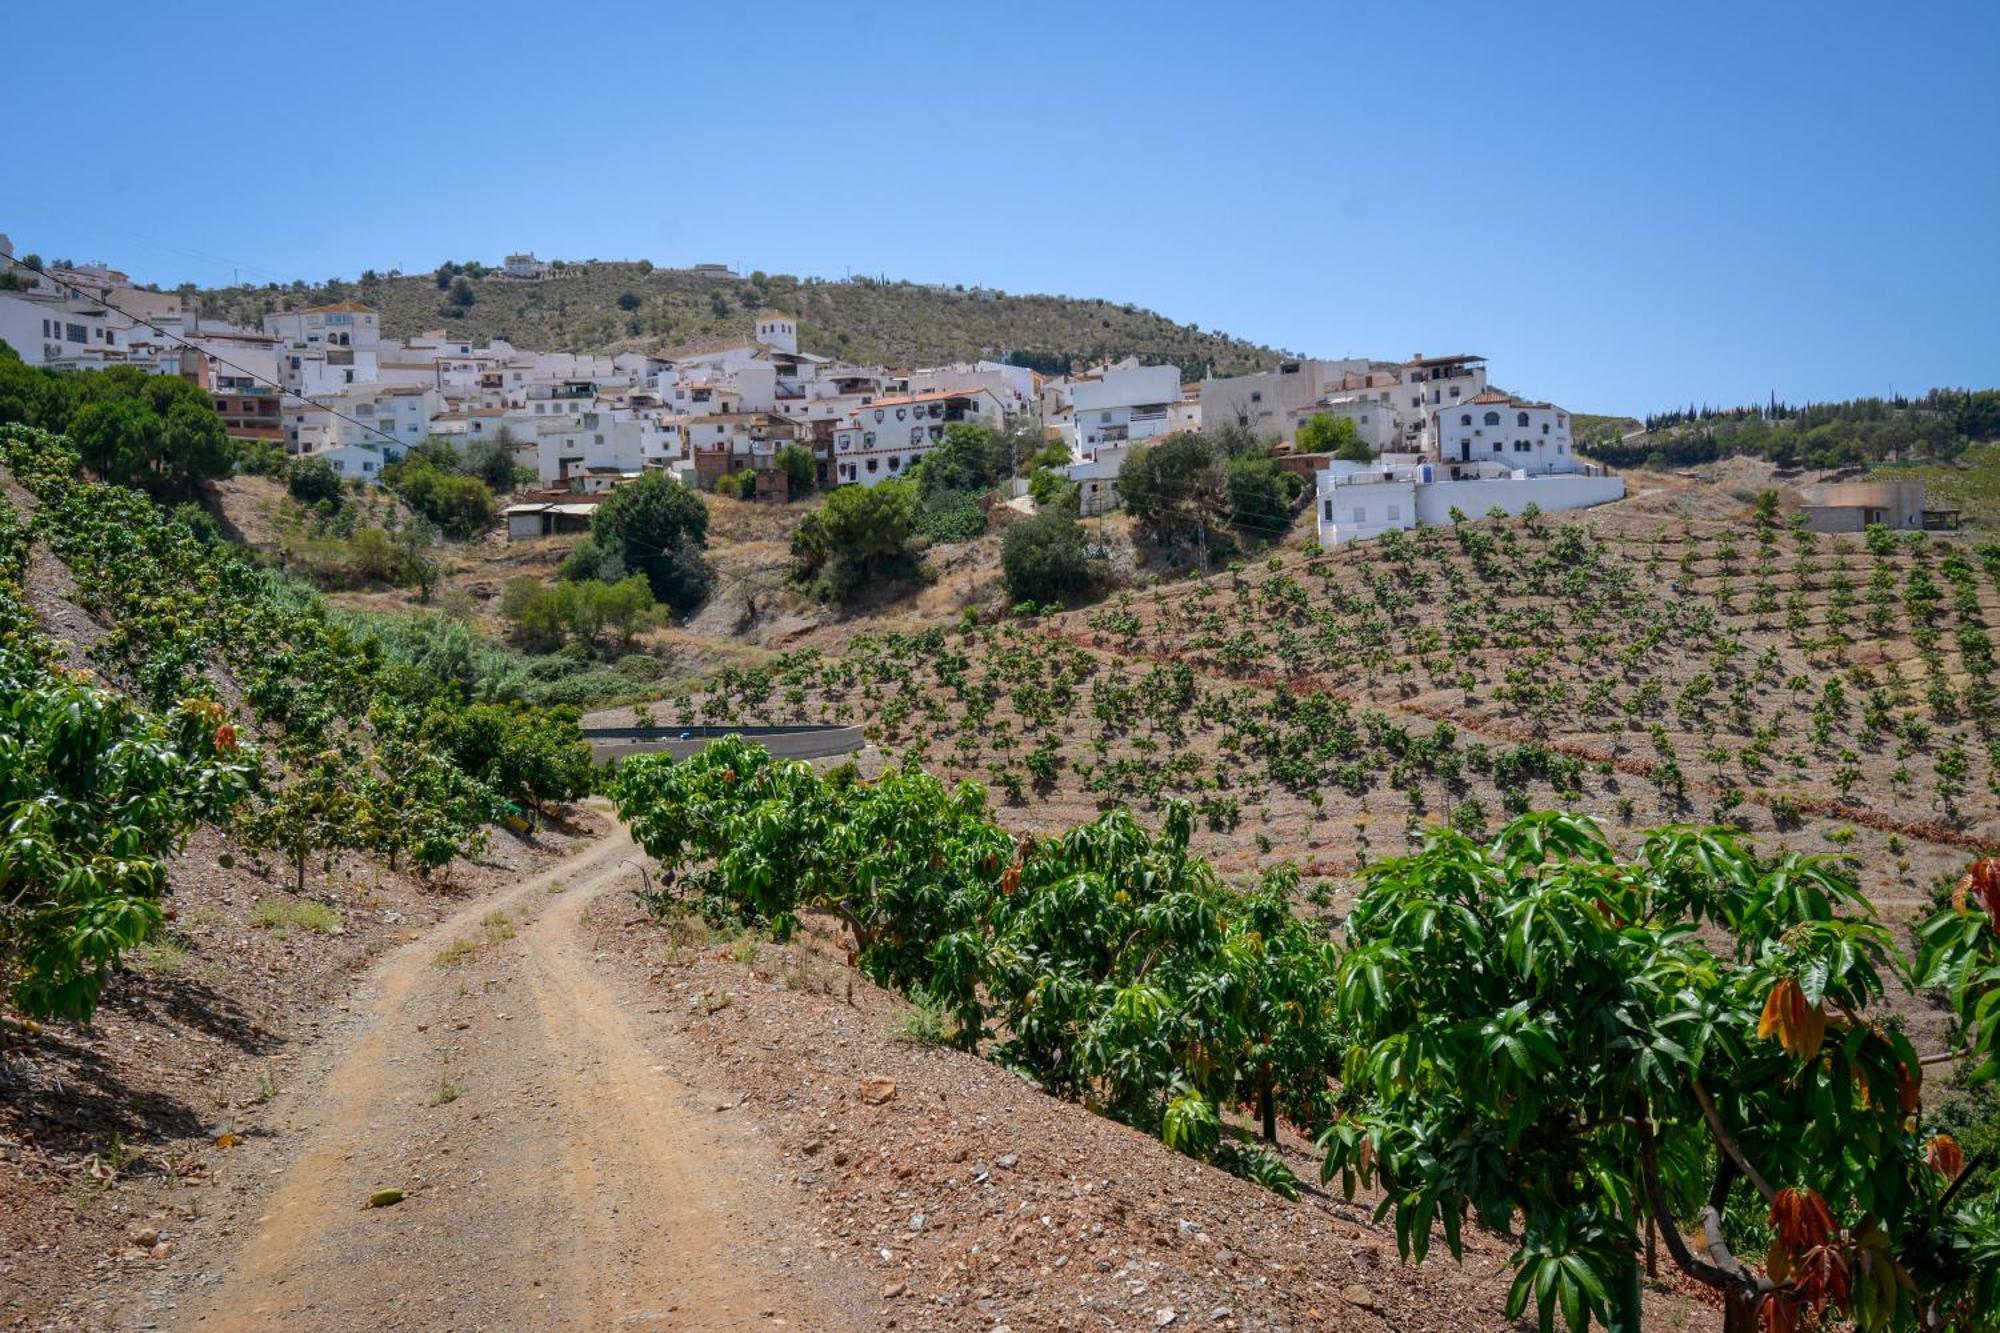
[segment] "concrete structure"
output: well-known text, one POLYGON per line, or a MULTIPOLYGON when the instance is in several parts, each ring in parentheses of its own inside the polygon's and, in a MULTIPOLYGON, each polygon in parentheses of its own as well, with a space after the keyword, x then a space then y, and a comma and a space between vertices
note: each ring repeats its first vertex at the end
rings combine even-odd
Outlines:
POLYGON ((502 272, 508 277, 522 279, 539 279, 549 271, 549 264, 536 258, 532 252, 509 254, 503 260, 502 272))
POLYGON ((1298 424, 1322 398, 1343 388, 1352 377, 1366 374, 1372 365, 1365 357, 1337 360, 1302 359, 1285 362, 1271 370, 1238 376, 1205 380, 1199 385, 1200 419, 1210 427, 1233 422, 1262 438, 1290 439, 1298 424))
POLYGON ((1532 504, 1546 513, 1588 507, 1624 498, 1624 480, 1593 467, 1562 474, 1534 475, 1487 461, 1460 465, 1423 461, 1410 454, 1362 464, 1333 461, 1317 475, 1318 539, 1325 548, 1377 536, 1386 531, 1455 523, 1455 513, 1474 520, 1495 511, 1517 516, 1532 504))
POLYGON ((765 747, 775 758, 816 759, 857 752, 865 743, 864 727, 800 723, 796 726, 636 726, 597 724, 587 717, 582 729, 596 762, 607 763, 630 754, 664 752, 679 760, 689 757, 719 738, 737 736, 765 747))
POLYGON ((1859 533, 1875 523, 1896 530, 1950 530, 1959 527, 1959 510, 1934 510, 1926 507, 1926 490, 1921 482, 1858 481, 1804 487, 1801 491, 1803 517, 1809 530, 1827 533, 1859 533))

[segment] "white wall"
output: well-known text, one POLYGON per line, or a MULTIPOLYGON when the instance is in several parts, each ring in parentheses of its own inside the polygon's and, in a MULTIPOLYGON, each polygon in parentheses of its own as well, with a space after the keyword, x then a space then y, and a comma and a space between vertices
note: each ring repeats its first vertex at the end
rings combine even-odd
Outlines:
POLYGON ((1450 510, 1454 507, 1473 519, 1485 516, 1495 506, 1510 515, 1518 515, 1531 503, 1548 512, 1588 507, 1620 499, 1626 494, 1623 477, 1562 476, 1558 475, 1514 480, 1476 480, 1438 483, 1420 488, 1417 498, 1417 520, 1430 526, 1451 524, 1450 510))

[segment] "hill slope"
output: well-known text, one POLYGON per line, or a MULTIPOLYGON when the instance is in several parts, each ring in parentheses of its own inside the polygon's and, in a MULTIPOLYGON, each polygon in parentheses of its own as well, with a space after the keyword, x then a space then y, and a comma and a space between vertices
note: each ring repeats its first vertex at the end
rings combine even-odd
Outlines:
POLYGON ((386 335, 400 338, 439 327, 481 341, 500 336, 523 348, 575 351, 648 350, 744 333, 753 312, 772 307, 797 316, 803 350, 870 364, 912 366, 1018 353, 1022 362, 1044 370, 1130 354, 1181 365, 1187 375, 1240 373, 1274 364, 1278 351, 1186 324, 1129 304, 1061 296, 1019 295, 876 280, 826 281, 754 273, 745 278, 714 277, 632 261, 574 263, 540 281, 515 280, 473 268, 455 300, 432 273, 389 278, 365 274, 361 281, 217 289, 198 293, 202 314, 250 324, 285 306, 358 299, 381 310, 386 335))

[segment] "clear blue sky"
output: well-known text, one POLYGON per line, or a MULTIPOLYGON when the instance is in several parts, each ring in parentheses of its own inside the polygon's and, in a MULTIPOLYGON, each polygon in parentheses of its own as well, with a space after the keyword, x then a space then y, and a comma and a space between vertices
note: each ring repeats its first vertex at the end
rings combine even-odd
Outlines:
POLYGON ((1499 382, 1591 412, 1784 397, 1796 400, 2000 381, 2000 2, 1338 5, 751 4, 55 4, 18 0, 6 6, 0 225, 23 251, 115 261, 145 281, 320 278, 532 249, 547 257, 712 261, 803 275, 858 273, 1117 299, 1300 352, 1326 355, 1482 352, 1499 382))

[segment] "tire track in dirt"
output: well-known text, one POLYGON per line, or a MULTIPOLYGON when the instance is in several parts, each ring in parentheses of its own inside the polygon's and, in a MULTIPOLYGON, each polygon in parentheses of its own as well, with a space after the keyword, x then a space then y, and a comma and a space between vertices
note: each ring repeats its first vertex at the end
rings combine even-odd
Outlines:
POLYGON ((647 1000, 626 997, 584 944, 583 915, 598 896, 632 887, 634 847, 622 827, 573 858, 467 907, 382 960, 360 989, 367 1005, 321 1080, 292 1109, 297 1142, 233 1262, 207 1302, 185 1311, 178 1327, 208 1330, 464 1328, 842 1328, 863 1326, 864 1292, 796 1237, 768 1146, 746 1118, 717 1113, 726 1104, 674 1074, 647 1000), (369 1194, 385 1187, 407 1191, 401 1204, 368 1209, 369 1194))

